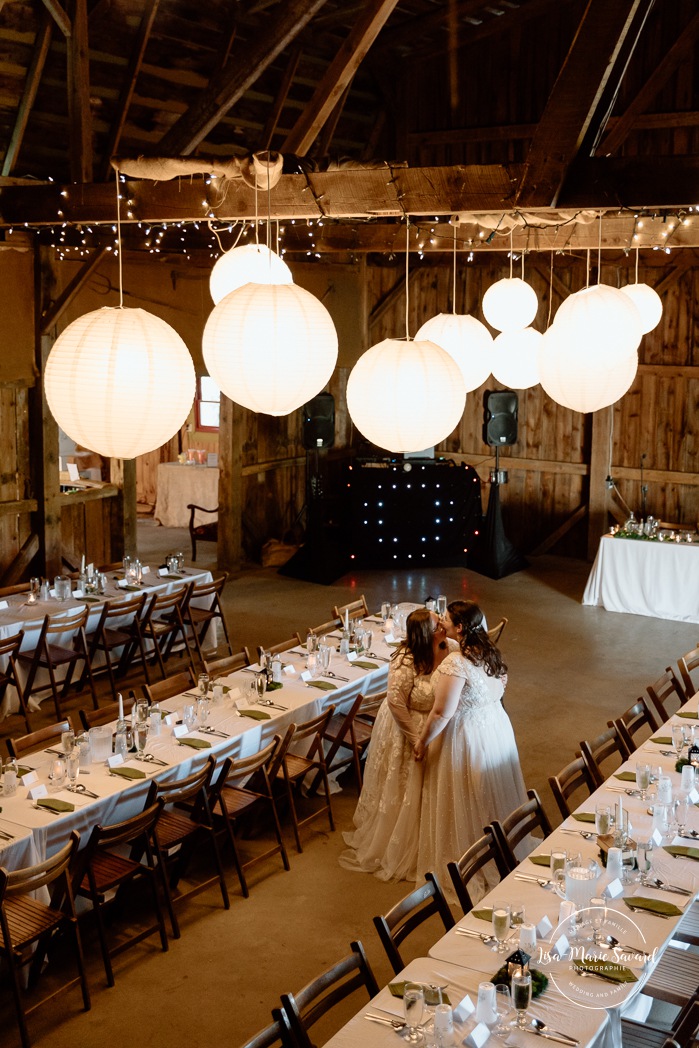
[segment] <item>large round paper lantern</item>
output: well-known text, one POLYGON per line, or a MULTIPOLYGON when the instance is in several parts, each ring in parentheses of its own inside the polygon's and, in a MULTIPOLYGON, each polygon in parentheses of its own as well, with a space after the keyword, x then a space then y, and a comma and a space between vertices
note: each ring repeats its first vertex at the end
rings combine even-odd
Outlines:
POLYGON ((607 285, 598 284, 584 289, 568 297, 557 310, 553 325, 570 354, 578 354, 605 367, 628 358, 638 348, 642 335, 640 315, 630 298, 618 289, 607 285))
POLYGON ((372 347, 362 355, 350 373, 347 386, 347 405, 352 420, 363 435, 377 446, 395 453, 413 452, 428 449, 447 437, 454 429, 463 415, 466 393, 460 369, 450 354, 434 343, 423 340, 410 341, 387 339, 372 347))
POLYGON ((483 314, 490 325, 499 331, 507 331, 525 328, 534 320, 538 307, 538 298, 533 288, 520 278, 504 278, 491 285, 484 294, 482 302, 483 314))
POLYGON ((215 263, 209 278, 211 296, 215 304, 219 303, 226 295, 249 282, 261 284, 275 283, 279 284, 292 283, 293 279, 288 266, 278 255, 263 245, 249 244, 233 248, 221 255, 215 263))
POLYGON ((160 447, 177 432, 187 417, 193 403, 196 382, 194 367, 187 347, 176 331, 160 318, 140 308, 104 307, 78 318, 63 331, 54 344, 47 359, 45 374, 45 391, 51 413, 65 433, 79 444, 104 456, 130 459, 160 447))
POLYGON ((508 387, 515 389, 525 389, 536 385, 539 381, 538 355, 543 335, 530 327, 519 330, 503 332, 494 339, 492 355, 492 373, 497 381, 508 387))
POLYGON ((479 388, 487 379, 491 372, 491 355, 493 343, 492 336, 484 324, 471 315, 449 314, 441 313, 422 324, 415 337, 416 341, 431 341, 438 345, 453 357, 461 370, 467 392, 479 388))
POLYGON ((543 336, 539 353, 539 367, 540 383, 547 394, 555 401, 565 407, 584 413, 594 411, 614 403, 626 393, 633 383, 637 371, 638 355, 635 349, 625 358, 604 366, 571 350, 569 345, 553 325, 543 336))
POLYGON ((654 329, 661 319, 663 308, 661 298, 654 289, 642 282, 622 287, 621 292, 631 299, 640 314, 642 333, 647 333, 654 329))
POLYGON ((223 298, 210 314, 203 333, 203 354, 209 373, 226 396, 245 407, 255 411, 277 416, 288 414, 301 406, 323 389, 331 376, 337 360, 338 338, 330 314, 320 301, 309 292, 293 284, 265 284, 247 283, 223 298))

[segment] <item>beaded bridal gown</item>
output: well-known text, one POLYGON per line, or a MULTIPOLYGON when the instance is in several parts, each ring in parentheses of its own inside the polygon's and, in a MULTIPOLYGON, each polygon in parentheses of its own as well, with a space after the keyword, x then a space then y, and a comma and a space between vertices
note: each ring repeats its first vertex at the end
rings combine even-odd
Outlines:
MULTIPOLYGON (((421 876, 427 870, 437 873, 443 888, 449 890, 451 882, 446 867, 449 861, 457 860, 469 846, 482 836, 484 829, 493 819, 502 819, 527 799, 512 725, 502 705, 503 685, 501 678, 488 676, 483 668, 473 664, 459 652, 450 653, 432 674, 432 684, 436 690, 440 673, 463 678, 463 686, 456 711, 442 732, 429 744, 426 755, 421 805, 417 868, 421 876)), ((499 878, 489 875, 486 866, 486 876, 480 879, 480 894, 497 883, 499 878)), ((477 882, 469 884, 470 893, 477 882)))

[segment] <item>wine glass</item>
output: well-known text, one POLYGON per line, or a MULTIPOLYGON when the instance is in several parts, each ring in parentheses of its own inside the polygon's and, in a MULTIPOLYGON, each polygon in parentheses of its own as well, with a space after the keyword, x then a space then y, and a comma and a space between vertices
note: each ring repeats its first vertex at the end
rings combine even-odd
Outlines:
POLYGON ((423 1044, 425 1035, 417 1028, 421 1022, 424 1014, 424 991, 422 985, 417 983, 406 982, 403 997, 404 1015, 408 1028, 408 1032, 405 1038, 410 1044, 423 1044))
POLYGON ((592 929, 592 941, 596 944, 603 945, 604 941, 601 936, 601 931, 607 919, 607 900, 602 896, 593 896, 590 900, 588 922, 592 929))
POLYGON ((137 752, 139 756, 143 756, 146 747, 148 735, 149 723, 148 721, 142 721, 138 720, 136 724, 135 729, 135 737, 137 752))
POLYGON ((202 698, 205 698, 208 692, 210 683, 210 676, 206 673, 202 673, 198 675, 197 682, 197 686, 199 693, 202 698))
POLYGON ((639 791, 641 800, 645 801, 648 790, 650 786, 650 765, 642 762, 636 762, 636 786, 639 791))
POLYGON ((513 974, 511 983, 512 993, 512 1002, 516 1013, 515 1026, 520 1029, 526 1028, 527 1024, 527 1011, 531 1001, 532 985, 531 972, 519 972, 513 974))
POLYGON ((496 985, 495 1001, 495 1005, 497 1016, 497 1021, 492 1031, 497 1035, 503 1035, 509 1032, 512 1012, 512 1001, 509 986, 502 984, 496 985))
POLYGON ((197 713, 199 725, 202 729, 206 728, 210 712, 210 704, 208 699, 204 696, 197 701, 197 713))
POLYGON ((685 836, 686 827, 689 816, 690 803, 687 794, 680 794, 674 802, 674 816, 677 827, 677 831, 680 836, 685 836))
POLYGON ((641 883, 645 884, 652 867, 652 859, 653 843, 652 839, 645 837, 645 839, 636 841, 636 859, 641 883))
POLYGON ((67 774, 69 782, 68 788, 74 792, 78 781, 80 762, 80 747, 76 745, 66 757, 67 774))
POLYGON ((492 925, 494 938, 496 939, 496 952, 503 952, 506 947, 506 942, 510 928, 510 920, 511 912, 509 904, 499 903, 494 903, 492 910, 492 925))
POLYGON ((595 831, 598 836, 603 836, 609 834, 611 827, 611 806, 607 804, 597 804, 595 808, 595 831))
POLYGON ((679 724, 673 724, 671 729, 672 741, 678 760, 681 756, 685 743, 684 726, 679 724))
POLYGON ((192 731, 196 722, 196 709, 194 703, 186 703, 183 708, 182 720, 187 729, 188 733, 192 731))
POLYGON ((258 697, 261 701, 266 691, 266 673, 261 672, 256 674, 255 679, 255 685, 258 697))

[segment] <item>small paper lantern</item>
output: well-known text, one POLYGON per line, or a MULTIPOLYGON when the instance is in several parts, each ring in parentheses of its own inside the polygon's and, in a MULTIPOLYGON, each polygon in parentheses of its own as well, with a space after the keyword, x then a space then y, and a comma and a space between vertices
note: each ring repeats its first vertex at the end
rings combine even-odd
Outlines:
POLYGON ((231 249, 220 256, 213 267, 209 280, 212 299, 216 305, 228 294, 249 282, 260 284, 274 283, 278 284, 293 283, 291 272, 285 262, 276 254, 263 245, 249 244, 231 249))
POLYGON ((54 344, 47 359, 45 374, 45 391, 51 413, 65 433, 79 444, 106 457, 131 459, 162 446, 183 424, 192 406, 196 383, 193 362, 185 344, 176 331, 160 318, 140 308, 104 307, 78 318, 63 331, 54 344))
POLYGON ((539 381, 538 353, 543 335, 530 327, 521 330, 502 332, 494 339, 492 357, 492 372, 495 379, 507 387, 515 389, 525 389, 536 385, 539 381))
POLYGON ((569 352, 583 356, 606 367, 623 360, 628 360, 631 353, 637 350, 642 336, 640 315, 630 298, 618 289, 607 285, 598 284, 584 289, 570 296, 562 303, 555 316, 553 325, 569 352))
POLYGON ((546 393, 555 401, 565 407, 584 413, 594 411, 614 403, 627 392, 633 383, 638 365, 638 356, 635 349, 626 359, 605 366, 587 356, 583 356, 572 350, 553 325, 543 336, 539 353, 540 382, 546 393))
POLYGON ((431 341, 439 346, 452 356, 460 368, 467 392, 479 388, 488 378, 491 372, 491 357, 493 342, 492 336, 484 324, 471 315, 449 314, 439 314, 424 323, 416 334, 415 341, 431 341))
POLYGON ((533 288, 520 278, 504 278, 491 285, 483 295, 482 306, 483 314, 490 325, 500 332, 526 328, 534 320, 538 307, 538 298, 533 288))
POLYGON ((654 329, 660 321, 663 310, 662 300, 654 289, 642 282, 622 287, 621 292, 631 299, 638 311, 641 318, 641 325, 642 333, 647 333, 654 329))
POLYGON ((209 373, 224 394, 237 403, 252 410, 276 416, 288 414, 300 407, 324 388, 332 374, 337 360, 338 340, 331 316, 321 302, 309 292, 294 284, 265 284, 247 283, 223 298, 210 314, 203 333, 203 354, 209 373))
POLYGON ((448 436, 460 421, 465 407, 466 393, 460 369, 451 355, 434 343, 425 340, 405 341, 387 338, 365 352, 351 371, 347 385, 347 406, 353 422, 365 437, 378 446, 395 453, 416 452, 432 447, 448 436))

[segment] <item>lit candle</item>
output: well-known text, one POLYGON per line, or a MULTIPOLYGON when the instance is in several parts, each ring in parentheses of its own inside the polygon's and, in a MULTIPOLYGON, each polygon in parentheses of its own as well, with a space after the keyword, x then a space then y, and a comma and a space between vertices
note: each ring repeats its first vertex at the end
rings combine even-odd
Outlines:
POLYGON ((121 692, 118 695, 118 717, 119 721, 124 721, 124 716, 123 700, 121 692))

